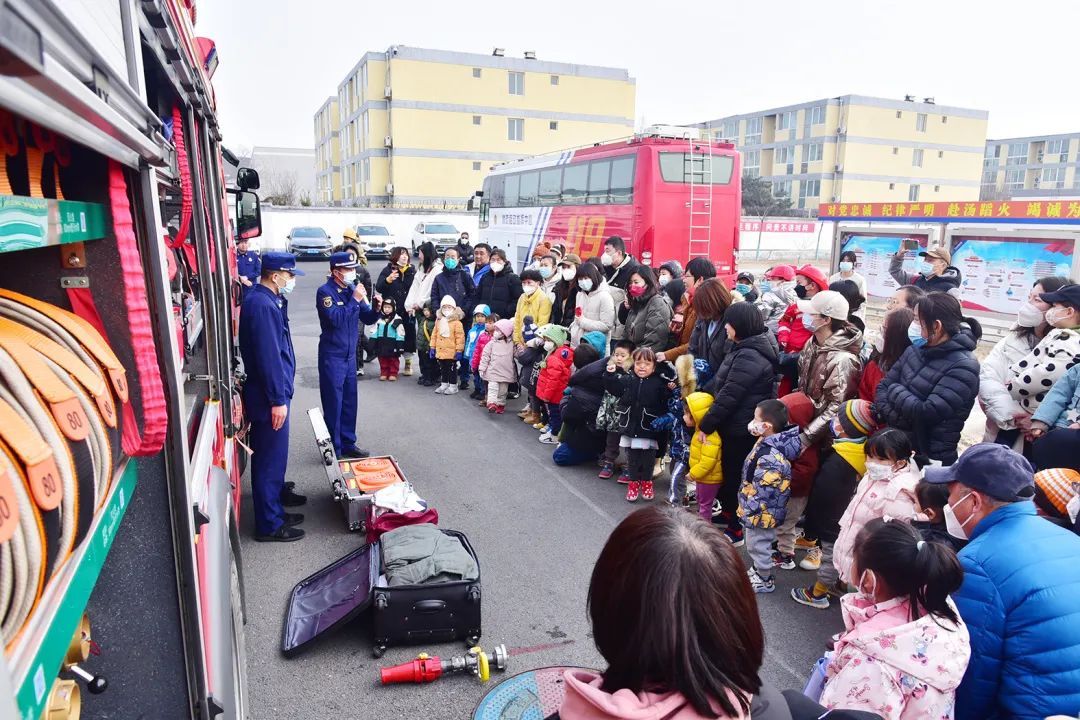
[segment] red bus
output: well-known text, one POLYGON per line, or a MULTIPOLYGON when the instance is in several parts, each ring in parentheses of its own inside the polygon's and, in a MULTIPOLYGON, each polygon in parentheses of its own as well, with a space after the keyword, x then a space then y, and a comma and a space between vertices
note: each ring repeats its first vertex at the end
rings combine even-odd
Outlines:
POLYGON ((628 139, 516 161, 497 166, 484 181, 480 201, 480 241, 506 249, 510 260, 519 268, 526 265, 533 249, 539 241, 561 242, 584 259, 602 253, 604 239, 617 234, 626 241, 630 253, 646 264, 658 264, 672 258, 684 263, 692 257, 706 257, 714 261, 721 276, 734 274, 734 253, 738 249, 741 206, 741 159, 732 144, 688 137, 699 132, 689 128, 652 128, 628 139))

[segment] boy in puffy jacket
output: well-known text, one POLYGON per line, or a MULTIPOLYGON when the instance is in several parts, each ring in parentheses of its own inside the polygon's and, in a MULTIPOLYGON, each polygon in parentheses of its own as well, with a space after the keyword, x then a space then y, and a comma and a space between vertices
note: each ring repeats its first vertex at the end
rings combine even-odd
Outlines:
POLYGON ((758 439, 744 463, 740 483, 738 516, 743 524, 747 549, 753 564, 748 573, 754 593, 770 593, 775 591, 773 554, 772 546, 777 537, 777 529, 786 517, 792 474, 791 463, 798 455, 801 449, 798 426, 788 427, 788 408, 778 400, 765 400, 756 405, 754 419, 748 428, 758 439))
POLYGON ((513 320, 501 319, 495 322, 491 338, 483 347, 477 367, 481 377, 487 384, 487 406, 489 413, 504 414, 507 395, 510 386, 517 378, 514 358, 513 333, 513 320))
MULTIPOLYGON (((489 307, 485 304, 478 304, 473 311, 472 323, 467 331, 462 363, 462 378, 473 374, 473 359, 478 341, 482 335, 486 334, 488 317, 491 313, 489 307)), ((470 399, 480 399, 482 395, 482 380, 476 375, 474 381, 474 391, 469 395, 470 399)))
POLYGON ((573 367, 574 351, 570 346, 568 330, 562 326, 549 324, 542 327, 538 334, 543 340, 543 347, 546 357, 540 364, 535 393, 538 400, 546 404, 549 420, 549 429, 538 438, 541 443, 554 445, 558 444, 558 436, 561 429, 561 415, 560 402, 568 385, 573 367))

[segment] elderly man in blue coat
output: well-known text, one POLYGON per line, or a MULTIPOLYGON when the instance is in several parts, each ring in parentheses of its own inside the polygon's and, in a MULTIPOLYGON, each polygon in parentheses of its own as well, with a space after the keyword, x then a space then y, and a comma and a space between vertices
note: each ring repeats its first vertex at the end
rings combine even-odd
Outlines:
POLYGON ((925 478, 928 482, 950 484, 949 504, 943 509, 949 534, 970 541, 959 554, 965 581, 953 598, 971 637, 971 660, 956 696, 955 720, 1041 719, 1055 715, 1075 716, 1080 706, 1080 537, 1035 514, 1033 468, 1023 456, 1000 444, 984 443, 969 448, 950 468, 926 467, 925 478))

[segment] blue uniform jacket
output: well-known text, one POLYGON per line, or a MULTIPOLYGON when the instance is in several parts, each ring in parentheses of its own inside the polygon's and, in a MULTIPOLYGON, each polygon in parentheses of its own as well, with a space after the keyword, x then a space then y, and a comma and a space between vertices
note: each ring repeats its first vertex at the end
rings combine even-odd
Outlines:
POLYGON ((1080 705, 1080 537, 1037 516, 1033 501, 1013 503, 995 510, 971 530, 971 542, 958 554, 964 571, 964 582, 953 598, 971 636, 971 660, 956 694, 956 720, 992 720, 998 718, 1041 719, 1055 714, 1072 715, 1080 705))
POLYGON ((366 303, 359 303, 353 296, 353 287, 342 287, 331 277, 326 283, 319 287, 316 293, 316 306, 321 328, 318 350, 320 355, 327 353, 346 359, 355 357, 359 331, 359 321, 363 320, 364 324, 373 324, 378 321, 379 315, 366 303))
POLYGON ((246 278, 254 284, 259 282, 261 270, 261 259, 258 253, 249 250, 247 253, 237 253, 237 261, 238 275, 246 278))
POLYGON ((245 296, 240 314, 239 329, 239 345, 247 376, 244 397, 252 413, 266 413, 270 407, 284 405, 292 398, 294 389, 295 357, 289 326, 286 300, 261 284, 256 284, 245 296))

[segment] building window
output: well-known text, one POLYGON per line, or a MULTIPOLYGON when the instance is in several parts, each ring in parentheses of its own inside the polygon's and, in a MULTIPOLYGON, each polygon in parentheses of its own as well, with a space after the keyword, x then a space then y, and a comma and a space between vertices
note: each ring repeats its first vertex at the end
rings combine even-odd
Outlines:
POLYGON ((806 158, 806 162, 815 162, 823 160, 823 143, 812 143, 804 146, 804 157, 806 158))
POLYGON ((902 117, 902 111, 898 110, 896 112, 896 117, 897 119, 901 119, 902 117))
POLYGON ((747 120, 745 141, 744 139, 744 145, 756 145, 761 143, 763 121, 763 117, 755 117, 747 120))
POLYGON ((782 146, 776 148, 775 151, 774 161, 776 165, 785 165, 794 161, 794 146, 782 146))
POLYGON ((472 167, 473 171, 480 171, 481 169, 481 162, 477 161, 472 162, 472 167))
POLYGON ((1026 165, 1028 157, 1028 143, 1024 142, 1019 142, 1015 143, 1009 143, 1008 147, 1006 165, 1026 165))
POLYGON ((948 116, 943 115, 941 119, 942 123, 942 124, 946 124, 948 119, 948 116))
POLYGON ((558 121, 550 121, 549 124, 549 130, 553 131, 558 130, 558 125, 559 127, 558 121))
POLYGON ((1000 145, 987 145, 984 152, 984 159, 995 158, 999 156, 1000 145))
POLYGON ((920 185, 911 185, 909 189, 908 198, 908 202, 917 202, 919 199, 919 193, 920 185))
POLYGON ((804 180, 800 182, 798 205, 799 208, 806 208, 808 198, 817 198, 820 194, 820 180, 804 180))
POLYGON ((722 136, 726 139, 730 139, 737 142, 739 133, 738 128, 738 120, 726 120, 723 124, 722 136))
POLYGON ((482 119, 480 115, 476 115, 472 116, 472 124, 475 125, 481 125, 481 123, 482 119))
POLYGON ((742 154, 743 164, 743 173, 744 177, 757 177, 760 173, 760 150, 746 151, 742 154))
POLYGON ((940 185, 935 185, 934 188, 934 192, 936 193, 940 192, 940 185))
POLYGON ((898 152, 899 148, 894 146, 892 149, 892 154, 894 155, 898 155, 898 152))
POLYGON ((889 183, 888 188, 890 190, 894 190, 895 188, 895 183, 889 183))
POLYGON ((1044 162, 1067 162, 1069 141, 1065 139, 1051 140, 1046 142, 1044 156, 1044 162))
POLYGON ((558 75, 551 75, 550 78, 550 84, 553 86, 558 86, 559 84, 560 79, 558 75))
POLYGON ((366 63, 362 66, 361 73, 361 89, 362 91, 361 98, 366 98, 367 91, 368 85, 368 66, 366 63))
POLYGON ((1014 168, 1012 169, 1007 169, 1005 176, 1005 190, 1020 190, 1024 188, 1024 176, 1025 174, 1023 169, 1014 168))
POLYGON ((1073 189, 1080 189, 1080 166, 1074 170, 1073 189))
POLYGON ((815 125, 821 125, 825 123, 826 117, 826 105, 820 105, 814 107, 808 111, 810 115, 810 124, 815 125))
POLYGON ((924 149, 913 149, 912 163, 913 167, 923 167, 924 149))
POLYGON ((941 159, 944 157, 944 151, 939 150, 938 153, 938 158, 941 159))
POLYGON ((918 113, 916 120, 916 132, 926 132, 927 122, 927 113, 918 113))
POLYGON ((472 77, 477 79, 481 78, 482 74, 482 72, 481 68, 477 68, 475 66, 472 70, 472 77))
POLYGON ((508 118, 508 139, 511 141, 523 141, 524 129, 524 118, 508 118))
POLYGON ((1045 168, 1042 170, 1039 187, 1043 188, 1060 189, 1064 188, 1065 178, 1065 168, 1045 168))
POLYGON ((514 95, 524 95, 524 72, 508 72, 509 88, 509 94, 514 95))
POLYGON ((792 180, 779 180, 772 182, 773 194, 778 197, 791 198, 792 180))
POLYGON ((791 129, 795 124, 795 113, 793 110, 777 114, 777 123, 776 128, 778 131, 791 129))
POLYGON ((364 148, 366 148, 370 137, 370 120, 369 113, 365 112, 362 117, 363 131, 363 136, 361 139, 361 143, 364 148))

